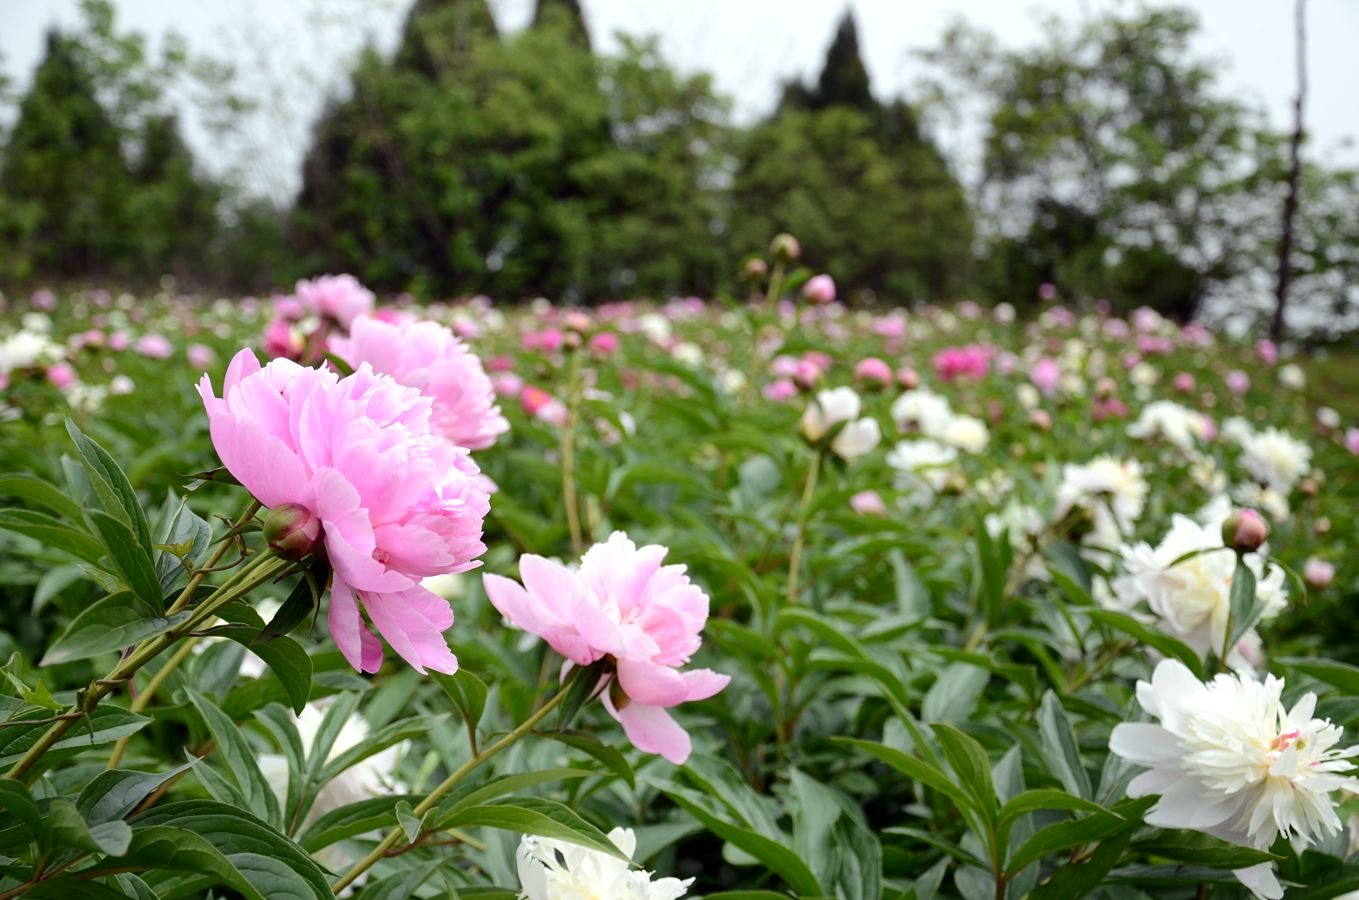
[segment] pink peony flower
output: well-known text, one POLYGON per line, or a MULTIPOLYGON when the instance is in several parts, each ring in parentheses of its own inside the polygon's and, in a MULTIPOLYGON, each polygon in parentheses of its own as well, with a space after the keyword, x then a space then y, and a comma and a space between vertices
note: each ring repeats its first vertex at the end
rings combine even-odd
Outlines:
POLYGON ((832 278, 827 274, 821 274, 813 277, 806 282, 802 290, 803 296, 809 301, 815 304, 825 304, 833 302, 836 298, 836 287, 832 278))
POLYGON ((1316 557, 1311 557, 1305 562, 1303 574, 1305 579, 1310 586, 1317 589, 1325 588, 1331 584, 1335 575, 1335 566, 1331 563, 1316 557))
POLYGON ((914 390, 919 387, 920 381, 919 376, 915 369, 909 366, 901 366, 896 373, 896 379, 899 386, 904 390, 914 390))
POLYGON ((344 657, 359 671, 377 672, 384 656, 381 643, 364 622, 360 608, 393 649, 418 671, 456 672, 457 662, 442 635, 454 619, 447 602, 420 586, 424 577, 463 572, 480 565, 483 520, 490 505, 477 468, 466 451, 447 440, 432 426, 432 400, 363 364, 349 377, 279 359, 262 368, 251 350, 241 350, 229 365, 220 400, 206 374, 198 387, 209 417, 212 441, 225 467, 267 508, 293 503, 316 516, 334 574, 328 618, 329 629, 344 657))
POLYGON ((306 347, 305 339, 294 327, 294 323, 288 319, 280 316, 271 321, 264 331, 264 350, 270 357, 291 359, 295 361, 300 359, 306 347))
POLYGON ((1050 396, 1054 393, 1061 379, 1061 369, 1058 363, 1050 357, 1042 357, 1034 365, 1030 374, 1030 379, 1043 395, 1050 396))
POLYGON ((32 294, 30 301, 31 305, 36 309, 46 311, 51 311, 55 309, 57 305, 57 300, 55 295, 52 291, 45 289, 40 289, 32 294))
POLYGON ((524 386, 523 378, 512 372, 502 372, 492 377, 492 384, 496 394, 502 397, 517 397, 520 393, 524 386))
POLYGON ((883 500, 877 492, 872 490, 867 490, 854 494, 850 499, 850 505, 853 510, 861 515, 870 515, 881 516, 886 515, 887 509, 883 500))
POLYGON ((403 385, 414 388, 433 400, 432 423, 453 443, 471 450, 480 450, 492 446, 498 436, 508 430, 509 424, 496 404, 495 391, 478 358, 448 328, 433 322, 413 320, 392 324, 372 318, 354 320, 349 337, 332 336, 329 343, 331 352, 354 367, 366 361, 378 373, 390 375, 403 385))
POLYGON ((68 363, 62 362, 48 367, 45 372, 45 376, 50 383, 62 391, 67 391, 76 383, 77 377, 74 369, 68 363))
POLYGON ((884 361, 875 357, 867 357, 859 362, 854 369, 854 380, 870 389, 882 389, 892 384, 894 376, 891 367, 884 361))
POLYGON ((186 357, 190 366, 195 369, 202 370, 211 366, 216 360, 217 354, 211 347, 198 343, 193 343, 186 348, 186 357))
POLYGON ((623 532, 614 532, 607 542, 594 545, 582 557, 578 573, 541 556, 525 555, 520 558, 521 583, 491 573, 482 577, 490 601, 512 624, 540 637, 574 665, 586 666, 607 658, 615 669, 600 684, 602 702, 639 750, 660 754, 676 765, 684 763, 691 751, 690 735, 665 711, 686 702, 710 698, 726 687, 731 677, 705 669, 679 671, 699 648, 709 609, 709 597, 688 579, 683 565, 661 565, 668 549, 655 544, 638 548, 623 532))
POLYGON ((610 355, 617 351, 619 344, 619 339, 615 333, 608 331, 604 331, 591 336, 588 342, 588 347, 595 356, 603 358, 610 355))
POLYGON ((1053 283, 1041 283, 1038 289, 1039 298, 1045 301, 1050 301, 1055 300, 1058 295, 1058 290, 1053 283))
POLYGON ((1271 365, 1277 362, 1278 358, 1278 351, 1277 346, 1273 341, 1266 339, 1262 339, 1256 343, 1256 351, 1259 358, 1264 362, 1271 365))
POLYGON ((791 379, 783 378, 767 384, 763 390, 763 396, 768 400, 775 402, 787 402, 798 395, 798 387, 791 379))
POLYGON ((1359 428, 1353 427, 1346 431, 1345 443, 1347 450, 1354 455, 1359 455, 1359 428))
POLYGON ((992 348, 971 344, 963 347, 950 347, 935 353, 930 362, 941 381, 948 382, 960 377, 975 380, 983 379, 989 372, 992 348))
POLYGON ((797 362, 793 375, 793 381, 800 388, 804 390, 812 390, 822 378, 822 368, 810 359, 804 359, 797 362))
POLYGON ((146 357, 154 359, 167 359, 173 354, 173 348, 169 340, 160 333, 149 333, 138 339, 134 346, 136 352, 146 357))
POLYGON ((524 386, 520 395, 521 406, 526 413, 555 427, 562 427, 567 423, 568 411, 562 403, 540 388, 533 386, 524 386))
POLYGON ((1182 393, 1189 393, 1195 390, 1196 384, 1195 378, 1192 374, 1185 372, 1180 372, 1175 375, 1172 381, 1172 385, 1175 390, 1182 393))
POLYGON ((294 296, 299 306, 307 312, 330 318, 347 330, 357 318, 370 314, 376 302, 373 293, 362 286, 357 279, 349 274, 327 275, 311 280, 299 280, 295 287, 294 296))
POLYGON ((1250 383, 1250 378, 1246 373, 1240 370, 1230 370, 1225 377, 1225 383, 1231 393, 1237 396, 1241 396, 1249 389, 1250 383))

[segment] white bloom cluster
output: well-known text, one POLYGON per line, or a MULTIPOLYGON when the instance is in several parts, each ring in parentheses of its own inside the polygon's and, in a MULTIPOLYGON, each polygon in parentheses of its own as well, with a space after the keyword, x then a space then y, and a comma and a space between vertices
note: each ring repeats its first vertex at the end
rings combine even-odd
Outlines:
POLYGON ((971 454, 983 453, 989 442, 989 431, 982 421, 974 417, 954 412, 945 398, 924 387, 903 393, 894 402, 891 409, 892 418, 900 428, 917 430, 926 437, 971 454))
POLYGON ((1206 415, 1169 400, 1157 400, 1146 405, 1141 411, 1137 420, 1127 427, 1127 434, 1131 437, 1142 440, 1161 439, 1184 452, 1194 450, 1197 442, 1205 440, 1211 431, 1206 415))
POLYGON ((848 461, 864 455, 876 448, 881 436, 880 429, 876 419, 869 417, 860 418, 861 399, 850 387, 841 387, 820 391, 806 408, 800 424, 802 433, 809 442, 819 442, 837 426, 842 426, 832 439, 830 450, 848 461))
POLYGON ((39 331, 23 329, 0 341, 0 374, 42 367, 59 362, 65 355, 64 348, 39 331))
POLYGON ((1310 468, 1312 451, 1309 446, 1277 428, 1270 428, 1250 434, 1241 441, 1243 453, 1241 459, 1242 465, 1256 482, 1285 496, 1291 493, 1296 483, 1310 468))
MULTIPOLYGON (((606 898, 610 900, 676 900, 684 896, 693 879, 680 880, 669 876, 653 881, 651 872, 632 870, 626 861, 602 852, 559 840, 525 835, 517 850, 517 868, 522 890, 521 900, 568 900, 572 898, 606 898)), ((636 850, 636 835, 631 829, 615 828, 608 833, 609 839, 629 858, 636 850)))
POLYGON ((1148 489, 1140 463, 1135 460, 1119 460, 1109 456, 1101 456, 1084 465, 1067 463, 1062 468, 1062 479, 1057 489, 1054 515, 1055 521, 1061 521, 1077 508, 1087 511, 1092 516, 1093 528, 1084 539, 1086 544, 1106 548, 1117 547, 1131 531, 1144 510, 1148 489))

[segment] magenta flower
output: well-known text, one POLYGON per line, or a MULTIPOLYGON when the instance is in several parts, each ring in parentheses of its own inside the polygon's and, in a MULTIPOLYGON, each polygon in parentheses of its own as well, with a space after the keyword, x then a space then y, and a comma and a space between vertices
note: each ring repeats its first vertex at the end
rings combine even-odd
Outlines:
POLYGON ((448 441, 431 425, 431 400, 364 365, 348 377, 279 359, 262 368, 251 350, 241 350, 229 365, 221 400, 215 396, 206 374, 198 387, 208 413, 213 444, 227 469, 267 508, 296 503, 319 520, 326 553, 334 570, 328 624, 340 650, 355 669, 375 673, 384 657, 381 644, 364 621, 360 608, 393 649, 416 669, 454 673, 458 663, 441 635, 453 622, 448 603, 419 585, 426 576, 463 572, 475 567, 483 551, 482 524, 490 505, 478 471, 465 450, 448 441))
POLYGON ((577 573, 541 556, 525 555, 519 560, 522 584, 490 573, 482 577, 491 602, 513 625, 540 637, 574 665, 587 666, 606 658, 614 669, 600 686, 602 702, 639 750, 660 754, 676 765, 684 763, 692 750, 689 735, 666 711, 682 703, 710 698, 725 688, 731 677, 705 669, 678 671, 701 646, 701 633, 708 617, 709 597, 686 577, 684 565, 661 565, 668 549, 654 544, 638 548, 623 532, 614 532, 606 543, 596 544, 585 553, 577 573))
POLYGON ((332 336, 329 343, 331 352, 354 367, 366 361, 376 372, 389 375, 433 400, 432 424, 454 443, 472 450, 481 450, 493 445, 497 437, 510 428, 496 403, 495 390, 480 361, 450 330, 434 322, 410 320, 393 324, 373 318, 361 318, 353 322, 349 337, 332 336))

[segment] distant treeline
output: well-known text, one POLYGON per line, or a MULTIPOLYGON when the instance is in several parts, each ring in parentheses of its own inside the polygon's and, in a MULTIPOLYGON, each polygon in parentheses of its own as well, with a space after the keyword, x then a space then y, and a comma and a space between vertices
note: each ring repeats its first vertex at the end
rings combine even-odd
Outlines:
MULTIPOLYGON (((847 298, 900 302, 973 296, 1025 304, 1045 292, 1127 308, 1144 304, 1187 319, 1211 296, 1269 294, 1288 174, 1286 136, 1269 130, 1261 113, 1228 95, 1189 46, 1197 21, 1184 9, 1155 9, 1107 14, 1073 27, 1049 21, 1041 47, 1007 51, 986 33, 957 25, 927 57, 936 76, 913 101, 876 97, 861 58, 852 14, 840 21, 817 78, 785 85, 776 109, 751 127, 737 127, 707 75, 681 76, 649 41, 626 40, 617 55, 594 53, 584 15, 576 0, 538 0, 530 28, 502 35, 484 0, 415 0, 390 58, 368 48, 315 126, 303 166, 301 189, 289 208, 277 209, 203 177, 162 92, 172 72, 149 64, 136 37, 118 36, 107 0, 87 0, 84 28, 48 36, 46 55, 18 108, 0 155, 0 287, 104 278, 138 286, 172 273, 181 284, 223 290, 262 290, 313 273, 349 271, 377 290, 428 297, 483 293, 504 301, 541 295, 581 302, 628 296, 704 295, 735 288, 743 258, 783 230, 800 237, 810 266, 833 273, 847 298), (920 119, 979 101, 986 112, 981 183, 967 189, 920 119)), ((1359 189, 1355 173, 1307 165, 1301 171, 1291 282, 1299 300, 1350 312, 1359 275, 1359 189)))

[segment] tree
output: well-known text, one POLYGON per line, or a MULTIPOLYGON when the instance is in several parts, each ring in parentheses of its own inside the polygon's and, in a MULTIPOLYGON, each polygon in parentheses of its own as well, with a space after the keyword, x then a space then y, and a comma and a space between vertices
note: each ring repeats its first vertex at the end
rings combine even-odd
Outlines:
POLYGON ((573 44, 587 51, 592 49, 589 32, 579 0, 536 0, 532 22, 534 27, 548 24, 563 30, 573 44))
POLYGON ((875 115, 881 112, 882 106, 872 94, 869 76, 860 54, 857 26, 851 10, 847 9, 837 26, 835 35, 828 49, 823 67, 814 88, 795 80, 786 84, 781 105, 814 110, 838 105, 858 109, 875 115))

